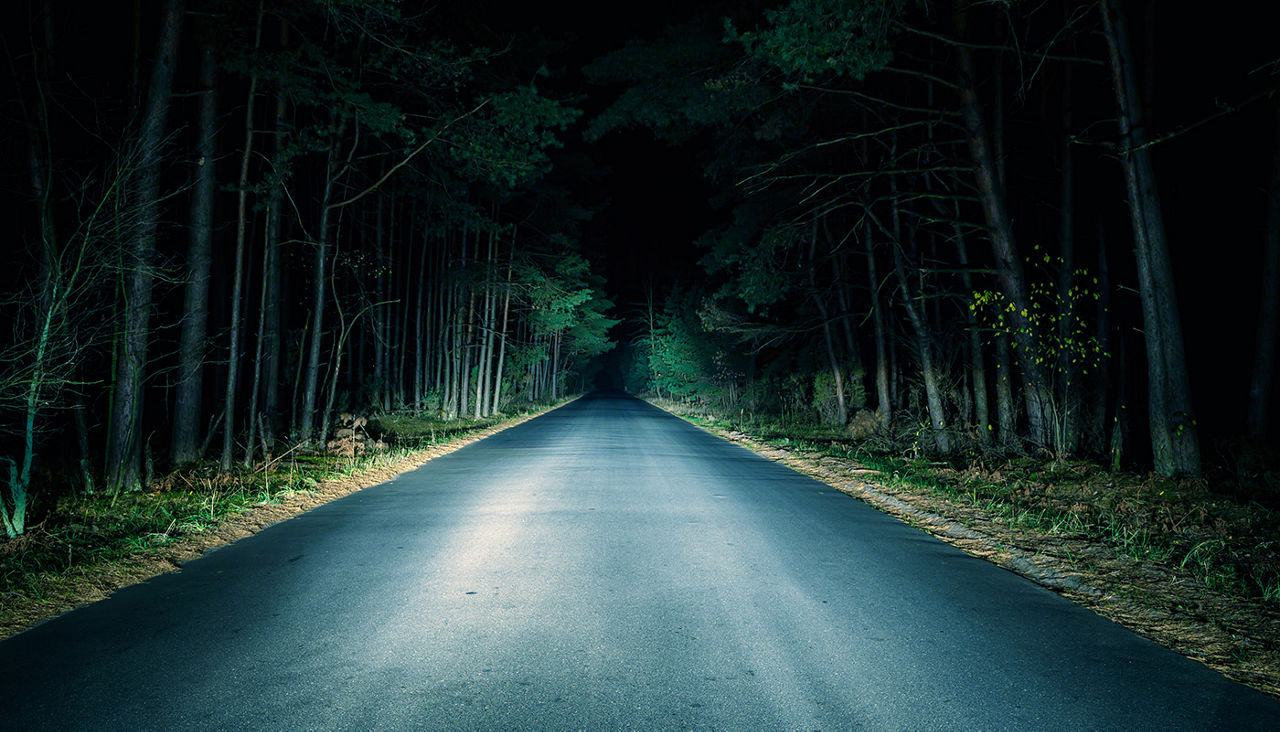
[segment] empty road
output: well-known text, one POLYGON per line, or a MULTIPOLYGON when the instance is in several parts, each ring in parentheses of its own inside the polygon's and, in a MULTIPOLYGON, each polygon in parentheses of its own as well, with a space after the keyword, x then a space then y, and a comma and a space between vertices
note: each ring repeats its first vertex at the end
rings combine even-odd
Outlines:
POLYGON ((438 459, 391 482, 350 495, 188 563, 181 572, 155 578, 0 643, 0 729, 832 729, 1275 729, 1280 702, 1225 679, 1011 573, 974 558, 826 487, 622 394, 595 394, 438 459))

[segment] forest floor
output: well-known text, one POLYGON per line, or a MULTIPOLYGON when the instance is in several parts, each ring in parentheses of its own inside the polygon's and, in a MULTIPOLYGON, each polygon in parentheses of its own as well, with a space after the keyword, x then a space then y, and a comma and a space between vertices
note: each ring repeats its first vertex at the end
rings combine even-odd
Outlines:
POLYGON ((1110 472, 1088 462, 1006 455, 948 463, 915 458, 820 428, 788 426, 712 416, 700 409, 662 399, 652 403, 716 434, 840 490, 968 552, 1024 576, 1164 646, 1268 694, 1280 697, 1280 510, 1216 488, 1212 479, 1175 480, 1157 476, 1110 472))
POLYGON ((269 462, 233 473, 220 473, 212 463, 173 472, 153 480, 148 490, 120 495, 67 495, 38 510, 36 521, 21 537, 0 541, 0 640, 79 606, 108 597, 118 589, 178 569, 188 561, 306 511, 362 489, 385 482, 428 461, 555 408, 564 402, 499 419, 442 421, 410 415, 383 415, 366 425, 350 418, 324 450, 292 449, 269 462))

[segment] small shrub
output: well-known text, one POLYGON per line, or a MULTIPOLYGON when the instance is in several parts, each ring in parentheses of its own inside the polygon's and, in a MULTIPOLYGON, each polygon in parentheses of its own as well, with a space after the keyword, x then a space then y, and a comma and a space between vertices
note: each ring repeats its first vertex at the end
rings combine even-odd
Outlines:
POLYGON ((824 424, 844 424, 847 415, 843 413, 837 396, 836 381, 832 371, 820 371, 813 376, 812 406, 824 424))
POLYGON ((881 430, 882 426, 876 412, 860 408, 851 418, 847 426, 847 432, 850 438, 857 439, 865 439, 871 437, 881 430))

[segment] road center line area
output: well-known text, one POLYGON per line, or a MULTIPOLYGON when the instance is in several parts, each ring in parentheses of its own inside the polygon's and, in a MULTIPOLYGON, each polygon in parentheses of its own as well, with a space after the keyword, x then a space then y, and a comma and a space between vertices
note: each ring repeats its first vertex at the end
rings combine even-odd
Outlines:
POLYGON ((1263 729, 1280 720, 1280 702, 1225 678, 1017 576, 971 556, 829 488, 621 393, 596 393, 438 459, 391 481, 327 504, 92 605, 68 613, 0 643, 0 729, 949 729, 1263 729))

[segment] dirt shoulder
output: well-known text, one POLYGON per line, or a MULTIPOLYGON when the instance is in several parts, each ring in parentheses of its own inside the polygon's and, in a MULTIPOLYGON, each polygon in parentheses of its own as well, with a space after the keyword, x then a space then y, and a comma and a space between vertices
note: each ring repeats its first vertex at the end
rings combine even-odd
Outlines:
MULTIPOLYGON (((514 418, 481 430, 402 455, 383 454, 371 461, 370 465, 341 478, 320 481, 312 488, 276 494, 271 502, 256 504, 248 510, 224 517, 208 530, 185 535, 163 546, 131 554, 121 560, 77 565, 48 580, 40 597, 5 596, 0 614, 0 639, 6 638, 70 610, 108 597, 118 590, 162 574, 180 570, 185 563, 199 557, 209 550, 227 545, 314 508, 363 489, 389 481, 402 473, 418 468, 432 460, 545 413, 562 405, 557 405, 541 411, 514 418)), ((23 538, 19 537, 10 549, 20 551, 23 538)))
MULTIPOLYGON (((971 554, 1013 571, 1166 647, 1266 693, 1280 698, 1280 613, 1267 603, 1215 592, 1177 562, 1144 561, 1121 555, 1110 547, 1084 537, 1032 531, 982 507, 923 488, 889 483, 880 472, 856 461, 816 450, 772 444, 744 432, 687 420, 701 428, 824 483, 919 528, 971 554)), ((673 409, 666 409, 677 416, 688 418, 673 409)))

